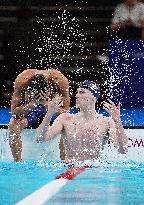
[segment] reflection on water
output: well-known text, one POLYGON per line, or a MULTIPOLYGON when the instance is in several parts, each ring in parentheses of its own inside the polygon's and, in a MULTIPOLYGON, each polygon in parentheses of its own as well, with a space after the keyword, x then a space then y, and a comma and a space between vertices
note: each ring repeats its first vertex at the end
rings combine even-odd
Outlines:
POLYGON ((143 188, 144 178, 144 169, 143 164, 139 164, 132 162, 124 163, 120 162, 116 163, 111 163, 105 162, 103 167, 94 168, 90 168, 80 175, 74 180, 65 186, 56 196, 52 198, 49 202, 56 204, 60 203, 61 204, 76 204, 78 205, 85 204, 108 205, 112 205, 143 204, 143 196, 144 192, 143 188))
MULTIPOLYGON (((133 161, 126 162, 118 161, 120 162, 103 161, 105 162, 96 161, 91 163, 92 167, 88 168, 74 179, 69 181, 60 191, 49 200, 46 204, 67 205, 71 204, 82 205, 82 204, 87 205, 87 204, 94 205, 124 205, 131 204, 129 205, 143 204, 143 199, 144 191, 143 187, 144 181, 144 163, 137 163, 133 161)), ((0 162, 0 189, 1 190, 0 204, 6 205, 7 204, 14 204, 25 197, 49 182, 56 179, 54 178, 67 169, 68 165, 63 162, 59 161, 31 161, 29 162, 18 163, 6 162, 0 162)), ((90 163, 90 161, 86 161, 84 164, 90 163)))

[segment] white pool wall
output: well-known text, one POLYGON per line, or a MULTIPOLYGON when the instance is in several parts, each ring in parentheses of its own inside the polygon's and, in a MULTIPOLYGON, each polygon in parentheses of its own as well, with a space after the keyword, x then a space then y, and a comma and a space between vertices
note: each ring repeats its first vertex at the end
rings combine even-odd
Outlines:
MULTIPOLYGON (((23 148, 22 157, 24 161, 31 160, 44 160, 42 159, 51 160, 59 160, 60 158, 59 144, 60 136, 58 136, 54 139, 47 142, 41 143, 37 143, 35 139, 35 135, 36 131, 35 129, 25 129, 22 133, 21 135, 23 143, 23 148)), ((107 160, 134 160, 140 162, 144 162, 144 129, 127 129, 125 130, 129 138, 129 144, 128 153, 125 155, 119 154, 117 150, 113 147, 112 143, 109 147, 108 144, 107 144, 102 152, 102 159, 107 160)), ((0 160, 6 161, 13 160, 11 153, 10 146, 9 148, 8 133, 8 129, 0 129, 0 160)))

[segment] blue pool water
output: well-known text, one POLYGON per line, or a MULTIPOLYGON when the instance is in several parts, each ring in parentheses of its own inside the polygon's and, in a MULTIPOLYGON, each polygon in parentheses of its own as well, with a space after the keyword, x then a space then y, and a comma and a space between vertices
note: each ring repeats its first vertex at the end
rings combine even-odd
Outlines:
MULTIPOLYGON (((144 205, 144 200, 143 198, 144 194, 144 190, 143 186, 144 182, 144 164, 131 161, 127 162, 109 162, 100 163, 97 167, 88 168, 72 180, 69 180, 67 184, 60 189, 57 193, 48 200, 45 204, 55 205, 144 205)), ((63 164, 59 162, 55 163, 49 162, 27 162, 23 163, 5 162, 0 162, 0 191, 1 189, 0 198, 0 205, 12 205, 16 203, 43 186, 49 182, 55 180, 55 177, 64 172, 68 168, 63 164)))

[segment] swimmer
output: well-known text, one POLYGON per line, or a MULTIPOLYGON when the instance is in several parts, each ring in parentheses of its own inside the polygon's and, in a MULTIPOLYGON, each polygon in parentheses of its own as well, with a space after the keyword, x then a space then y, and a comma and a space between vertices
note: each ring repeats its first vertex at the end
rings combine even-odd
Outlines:
POLYGON ((14 83, 14 92, 12 97, 11 106, 12 118, 9 125, 9 142, 14 160, 17 161, 22 161, 22 141, 20 135, 23 129, 27 127, 36 128, 40 125, 48 109, 48 101, 52 98, 58 93, 61 97, 62 102, 58 109, 53 118, 56 118, 60 114, 68 111, 70 106, 69 89, 69 84, 67 78, 60 72, 54 69, 48 70, 28 69, 19 74, 14 83))
POLYGON ((120 153, 125 154, 128 148, 128 138, 123 128, 120 116, 120 105, 116 106, 110 99, 109 101, 104 103, 104 109, 112 116, 109 118, 95 112, 95 104, 100 95, 100 90, 98 86, 92 81, 84 81, 77 90, 76 99, 76 106, 80 111, 76 114, 72 114, 64 113, 58 116, 52 126, 48 124, 48 123, 61 104, 62 100, 60 96, 56 100, 54 97, 50 103, 49 101, 49 110, 46 115, 41 125, 42 127, 37 130, 36 138, 37 142, 41 142, 49 140, 55 137, 61 133, 64 141, 65 151, 65 161, 69 163, 76 161, 81 161, 85 160, 98 159, 100 156, 100 152, 103 147, 104 142, 106 138, 112 141, 120 153), (47 131, 43 132, 44 129, 41 128, 45 126, 47 127, 47 131))

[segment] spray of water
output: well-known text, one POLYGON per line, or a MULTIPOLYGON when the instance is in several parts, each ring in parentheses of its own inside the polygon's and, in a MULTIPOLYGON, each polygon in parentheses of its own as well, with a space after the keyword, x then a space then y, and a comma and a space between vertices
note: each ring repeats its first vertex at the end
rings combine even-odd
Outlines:
MULTIPOLYGON (((79 63, 80 59, 76 57, 81 55, 81 60, 85 59, 88 57, 86 56, 83 57, 84 47, 84 45, 86 41, 86 30, 85 32, 83 28, 80 28, 80 23, 78 18, 74 17, 72 17, 69 11, 65 10, 61 11, 59 8, 59 11, 55 13, 57 14, 57 19, 51 19, 51 21, 49 25, 48 26, 47 22, 45 18, 37 18, 36 21, 37 27, 42 29, 38 29, 34 28, 33 30, 34 38, 32 43, 31 44, 32 47, 34 52, 32 54, 35 59, 35 63, 32 59, 29 55, 30 61, 29 59, 30 63, 26 65, 29 69, 34 63, 35 65, 35 67, 43 69, 49 68, 53 68, 58 69, 64 66, 68 68, 72 66, 76 68, 77 72, 79 72, 79 70, 83 68, 83 66, 79 67, 79 63), (77 56, 75 54, 74 49, 76 50, 77 56)), ((22 47, 20 53, 25 52, 26 48, 22 47)))

